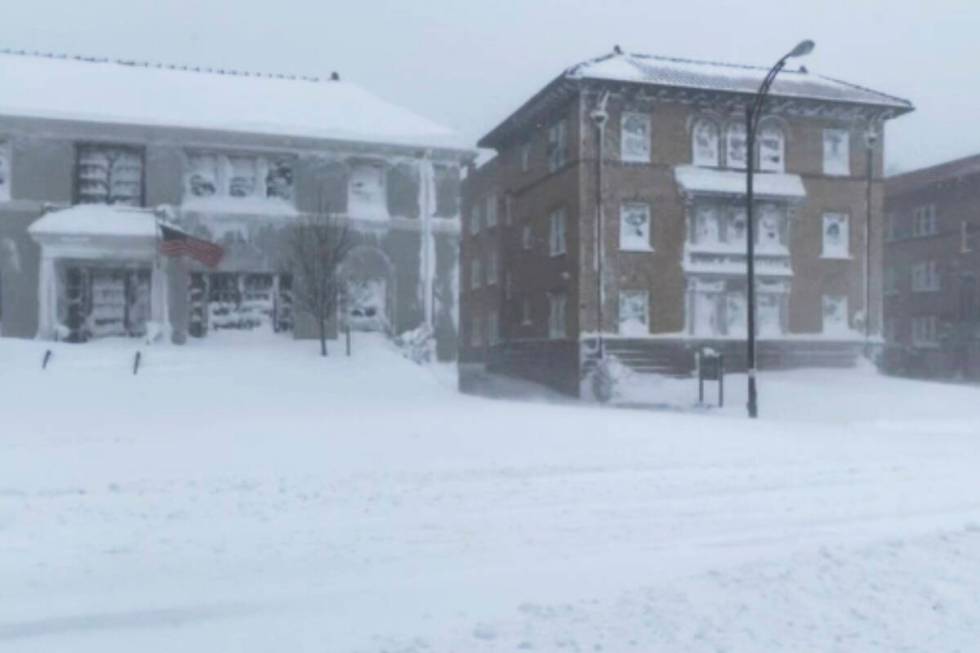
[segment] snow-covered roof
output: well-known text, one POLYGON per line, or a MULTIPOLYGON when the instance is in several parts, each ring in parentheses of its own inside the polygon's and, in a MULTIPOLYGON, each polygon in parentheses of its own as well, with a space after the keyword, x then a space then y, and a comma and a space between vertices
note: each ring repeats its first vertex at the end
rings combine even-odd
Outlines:
POLYGON ((387 144, 463 149, 462 140, 454 131, 379 98, 347 81, 229 71, 218 71, 154 64, 17 53, 0 51, 0 115, 47 118, 101 123, 189 128, 387 144))
MULTIPOLYGON (((744 171, 724 170, 687 165, 675 167, 675 179, 685 192, 690 193, 734 195, 744 195, 746 191, 746 175, 744 171)), ((801 177, 794 174, 759 172, 753 176, 753 189, 755 194, 761 197, 772 197, 792 199, 805 198, 806 192, 801 177)))
MULTIPOLYGON (((624 81, 675 87, 745 93, 755 93, 769 70, 763 67, 704 61, 616 51, 610 54, 583 62, 567 69, 564 76, 571 78, 624 81)), ((811 73, 804 68, 791 69, 786 68, 777 76, 769 95, 777 96, 887 106, 905 111, 912 110, 912 105, 909 101, 854 84, 811 73)))
POLYGON ((31 224, 27 230, 33 236, 67 236, 88 237, 103 236, 156 239, 158 215, 151 210, 139 208, 98 204, 80 204, 68 208, 49 212, 31 224))
MULTIPOLYGON (((695 60, 626 52, 616 48, 614 52, 570 66, 480 140, 478 147, 497 148, 529 125, 537 125, 540 113, 550 111, 568 99, 584 81, 619 82, 642 84, 661 89, 665 88, 709 92, 731 93, 748 96, 757 92, 769 69, 765 67, 695 60)), ((907 100, 851 83, 812 73, 803 68, 781 70, 771 88, 769 96, 803 101, 837 103, 880 110, 886 119, 914 110, 913 105, 907 100)))

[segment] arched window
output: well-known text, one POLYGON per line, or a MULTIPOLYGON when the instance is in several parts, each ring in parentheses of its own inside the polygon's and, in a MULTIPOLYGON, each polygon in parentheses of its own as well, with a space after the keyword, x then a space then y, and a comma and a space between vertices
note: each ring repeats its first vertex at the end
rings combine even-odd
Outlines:
POLYGON ((719 130, 717 124, 709 120, 701 120, 696 123, 692 132, 692 138, 693 164, 699 166, 716 167, 720 166, 719 130))
POLYGON ((745 169, 747 160, 746 147, 746 130, 745 125, 739 122, 734 122, 728 126, 726 133, 726 163, 729 168, 745 169))
POLYGON ((758 169, 764 171, 783 172, 785 168, 785 140, 783 132, 777 124, 769 123, 760 127, 758 141, 759 148, 758 169))

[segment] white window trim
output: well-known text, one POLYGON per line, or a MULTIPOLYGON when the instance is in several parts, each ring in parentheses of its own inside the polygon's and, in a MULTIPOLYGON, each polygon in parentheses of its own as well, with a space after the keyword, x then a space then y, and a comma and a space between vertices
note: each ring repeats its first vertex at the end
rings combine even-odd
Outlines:
POLYGON ((652 245, 653 237, 653 227, 650 204, 649 203, 636 201, 627 201, 620 204, 620 222, 619 226, 620 232, 619 245, 620 251, 647 252, 654 252, 654 246, 652 245), (628 209, 642 207, 646 215, 646 243, 642 245, 624 241, 624 228, 625 216, 628 209))
POLYGON ((625 112, 621 115, 620 126, 620 156, 622 161, 628 163, 649 163, 651 160, 652 149, 651 144, 651 122, 649 114, 637 112, 625 112), (627 154, 625 146, 627 139, 626 123, 628 119, 638 119, 645 124, 645 151, 639 154, 627 154))
POLYGON ((532 251, 534 248, 534 237, 532 225, 528 223, 522 226, 521 241, 522 250, 527 251, 532 251))
POLYGON ((624 295, 643 296, 643 303, 644 311, 642 323, 646 329, 645 333, 649 335, 650 329, 650 294, 648 290, 640 289, 620 289, 617 299, 618 303, 618 323, 617 325, 619 333, 623 334, 623 328, 624 324, 623 315, 624 295))
POLYGON ((758 152, 755 158, 757 169, 762 172, 774 172, 781 173, 785 172, 786 146, 786 139, 784 130, 779 126, 770 122, 759 128, 759 137, 757 140, 758 152), (763 137, 766 131, 771 131, 778 133, 779 151, 779 160, 777 164, 769 164, 765 162, 762 155, 763 149, 762 147, 763 137))
POLYGON ((533 324, 531 300, 527 297, 523 297, 521 305, 521 322, 522 326, 529 326, 533 324))
POLYGON ((470 271, 470 289, 475 290, 480 288, 482 284, 482 266, 479 257, 475 257, 471 262, 470 271))
POLYGON ((849 301, 847 295, 830 295, 824 294, 821 299, 822 333, 830 335, 838 335, 847 332, 850 328, 850 310, 849 301), (830 298, 837 299, 842 299, 844 315, 843 323, 838 325, 828 325, 826 318, 825 304, 830 298))
POLYGON ((564 339, 568 337, 567 314, 567 295, 563 292, 548 293, 549 303, 549 314, 548 329, 549 339, 564 339))
POLYGON ((821 234, 821 258, 832 260, 850 260, 854 258, 851 253, 850 224, 850 217, 847 213, 830 211, 822 213, 821 234), (828 252, 827 248, 826 233, 828 220, 832 218, 842 218, 841 224, 843 225, 845 245, 845 253, 840 253, 828 252))
POLYGON ((548 130, 548 168, 549 172, 555 172, 564 166, 568 161, 567 144, 568 140, 567 135, 567 122, 565 118, 561 118, 550 126, 548 130))
POLYGON ((831 176, 851 176, 850 149, 850 134, 847 129, 837 128, 825 128, 822 133, 822 171, 824 175, 831 176), (832 160, 828 158, 828 134, 835 132, 843 135, 842 141, 844 145, 843 165, 839 167, 836 163, 831 165, 832 160))
POLYGON ((717 168, 721 165, 721 131, 717 122, 703 117, 695 122, 691 134, 691 146, 692 150, 691 157, 693 166, 717 168), (699 157, 699 150, 696 142, 699 128, 705 127, 710 125, 714 130, 714 158, 710 161, 699 157))
POLYGON ((549 254, 552 258, 567 254, 567 218, 565 208, 553 210, 549 215, 549 254))

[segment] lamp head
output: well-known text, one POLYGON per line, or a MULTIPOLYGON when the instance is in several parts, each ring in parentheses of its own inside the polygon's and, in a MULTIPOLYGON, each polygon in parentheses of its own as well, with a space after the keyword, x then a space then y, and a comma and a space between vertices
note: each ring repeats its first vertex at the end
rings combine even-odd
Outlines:
POLYGON ((815 46, 814 41, 808 39, 802 41, 793 48, 786 56, 788 58, 801 57, 809 54, 814 50, 815 46))

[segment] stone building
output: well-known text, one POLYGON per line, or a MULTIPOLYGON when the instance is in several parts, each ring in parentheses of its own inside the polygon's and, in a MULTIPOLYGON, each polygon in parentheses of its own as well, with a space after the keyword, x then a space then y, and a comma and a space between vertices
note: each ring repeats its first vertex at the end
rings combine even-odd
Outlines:
MULTIPOLYGON (((618 50, 567 69, 481 139, 479 146, 496 150, 496 157, 468 174, 464 184, 460 304, 462 386, 486 369, 542 381, 571 394, 579 394, 601 336, 609 351, 635 370, 683 374, 692 370, 697 349, 708 346, 727 354, 729 368, 744 367, 745 311, 745 112, 767 69, 624 53, 618 50), (592 116, 600 104, 605 110, 603 157, 597 157, 599 135, 592 116), (601 178, 601 232, 597 239, 597 182, 601 178)), ((880 264, 883 138, 867 139, 869 131, 880 134, 883 121, 913 110, 908 101, 800 69, 783 71, 774 84, 759 127, 756 185, 757 281, 760 368, 853 364, 863 338, 865 229, 868 147, 873 147, 872 268, 880 264)), ((880 280, 872 276, 872 327, 878 330, 880 280)))
POLYGON ((886 184, 886 222, 884 268, 884 332, 886 340, 885 368, 895 373, 929 377, 980 379, 980 297, 976 286, 980 270, 980 156, 973 156, 887 178, 886 184))
POLYGON ((4 337, 57 338, 79 341, 108 336, 170 336, 176 343, 232 330, 256 335, 281 332, 310 335, 308 321, 292 310, 287 238, 288 226, 307 214, 329 212, 350 226, 356 244, 344 266, 348 298, 337 317, 354 327, 399 333, 425 324, 434 329, 441 357, 455 356, 456 277, 458 250, 458 202, 460 169, 472 155, 451 131, 370 94, 335 75, 322 79, 7 52, 0 55, 0 280, 0 321, 4 337), (160 259, 157 224, 161 218, 222 246, 226 255, 214 271, 182 259, 160 259))

